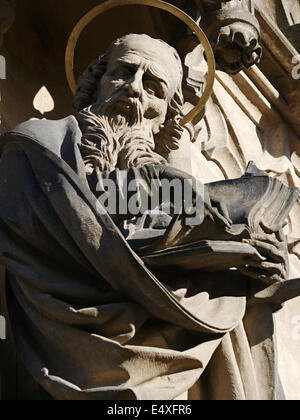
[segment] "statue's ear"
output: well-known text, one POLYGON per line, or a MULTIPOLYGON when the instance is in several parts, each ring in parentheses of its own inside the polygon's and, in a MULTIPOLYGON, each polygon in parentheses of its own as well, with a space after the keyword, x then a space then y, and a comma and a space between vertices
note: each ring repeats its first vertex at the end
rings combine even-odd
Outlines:
POLYGON ((73 106, 75 110, 79 111, 90 106, 96 102, 99 92, 99 82, 106 71, 107 65, 107 55, 105 54, 99 57, 90 64, 80 77, 78 83, 77 90, 73 102, 73 106))

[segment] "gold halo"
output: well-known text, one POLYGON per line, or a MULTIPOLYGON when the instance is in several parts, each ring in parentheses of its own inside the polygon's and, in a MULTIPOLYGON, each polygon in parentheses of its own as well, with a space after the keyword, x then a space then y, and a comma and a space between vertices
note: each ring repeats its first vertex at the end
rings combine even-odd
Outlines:
POLYGON ((74 55, 76 46, 79 38, 82 32, 91 21, 101 14, 115 7, 129 5, 141 5, 153 7, 169 12, 185 23, 195 34, 204 48, 208 65, 208 72, 206 86, 203 94, 194 108, 180 121, 180 125, 183 126, 193 119, 201 112, 212 93, 214 83, 216 67, 214 56, 211 46, 205 34, 193 19, 180 9, 166 2, 159 0, 108 0, 94 8, 81 18, 74 28, 69 38, 66 50, 65 59, 65 69, 68 83, 74 96, 77 89, 77 85, 74 73, 74 55))

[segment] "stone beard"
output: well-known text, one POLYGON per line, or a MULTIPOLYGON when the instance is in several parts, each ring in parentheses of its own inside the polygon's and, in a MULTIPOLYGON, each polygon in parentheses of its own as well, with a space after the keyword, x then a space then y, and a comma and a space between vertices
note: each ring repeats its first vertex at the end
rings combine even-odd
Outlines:
POLYGON ((74 100, 74 107, 79 111, 78 119, 83 135, 82 140, 81 151, 89 175, 95 168, 101 172, 113 171, 116 167, 120 169, 127 169, 131 167, 139 167, 149 164, 157 165, 166 162, 165 158, 170 150, 177 149, 183 130, 178 121, 182 115, 183 98, 182 89, 182 67, 180 59, 176 51, 163 41, 153 39, 145 35, 130 34, 114 42, 105 55, 101 57, 90 65, 79 81, 78 91, 74 100), (162 52, 164 59, 157 53, 159 48, 162 52))
POLYGON ((99 168, 100 172, 111 172, 117 167, 120 169, 127 169, 131 167, 140 167, 146 164, 156 164, 165 163, 165 159, 155 152, 155 143, 153 134, 143 129, 141 107, 137 100, 132 100, 132 105, 130 108, 130 114, 126 115, 120 113, 115 115, 111 112, 113 104, 104 104, 101 113, 91 111, 93 107, 87 108, 79 113, 78 118, 83 135, 81 147, 81 151, 88 173, 92 171, 95 167, 99 168))

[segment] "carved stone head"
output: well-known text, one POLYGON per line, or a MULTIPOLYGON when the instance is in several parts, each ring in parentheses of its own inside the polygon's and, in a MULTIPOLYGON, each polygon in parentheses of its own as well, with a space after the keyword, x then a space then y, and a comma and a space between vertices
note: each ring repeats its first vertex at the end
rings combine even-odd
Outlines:
POLYGON ((124 118, 129 124, 134 123, 141 118, 150 125, 153 135, 157 135, 167 121, 180 114, 183 102, 182 85, 182 64, 176 50, 163 41, 145 35, 129 34, 115 41, 109 48, 106 53, 93 62, 86 70, 79 80, 77 92, 73 104, 75 109, 79 111, 94 104, 93 109, 94 114, 100 111, 111 117, 124 118))

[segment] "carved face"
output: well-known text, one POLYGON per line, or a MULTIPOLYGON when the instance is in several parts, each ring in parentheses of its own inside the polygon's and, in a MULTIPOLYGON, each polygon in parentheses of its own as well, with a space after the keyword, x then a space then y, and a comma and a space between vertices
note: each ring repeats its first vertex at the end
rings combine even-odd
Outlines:
POLYGON ((107 69, 100 82, 100 95, 99 102, 109 103, 109 112, 115 116, 120 115, 130 120, 133 108, 137 103, 141 111, 141 117, 145 119, 150 123, 152 131, 155 135, 159 130, 160 125, 165 122, 169 101, 173 96, 181 80, 181 73, 178 62, 175 57, 171 49, 166 46, 159 41, 140 35, 129 35, 121 44, 114 47, 109 57, 107 69))

